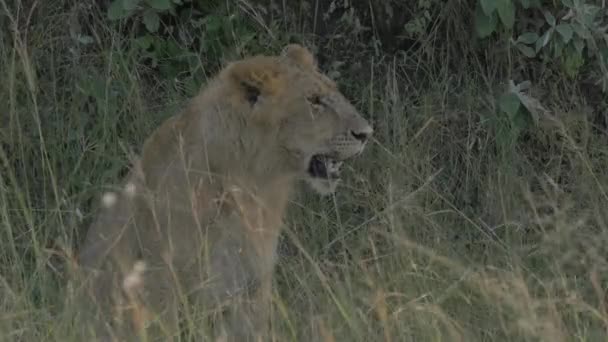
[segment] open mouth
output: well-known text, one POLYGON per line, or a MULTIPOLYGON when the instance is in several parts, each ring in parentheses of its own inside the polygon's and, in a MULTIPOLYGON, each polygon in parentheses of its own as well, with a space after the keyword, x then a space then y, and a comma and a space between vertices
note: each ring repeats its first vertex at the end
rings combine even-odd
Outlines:
POLYGON ((313 155, 309 163, 308 169, 307 171, 310 176, 314 178, 319 178, 331 180, 336 180, 340 178, 340 169, 343 163, 326 155, 319 154, 317 155, 313 155))

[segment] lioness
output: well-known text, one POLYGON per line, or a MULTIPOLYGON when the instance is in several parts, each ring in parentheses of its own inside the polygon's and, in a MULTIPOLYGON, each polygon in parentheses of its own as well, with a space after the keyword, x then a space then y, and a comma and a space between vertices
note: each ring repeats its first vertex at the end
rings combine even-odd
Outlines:
POLYGON ((302 46, 292 44, 285 47, 280 56, 257 56, 231 63, 193 99, 182 113, 165 121, 145 142, 142 153, 128 177, 123 190, 106 196, 102 210, 89 230, 79 257, 81 266, 92 271, 89 284, 92 296, 102 308, 98 336, 123 336, 156 321, 166 331, 148 337, 168 339, 178 331, 178 304, 228 305, 228 338, 244 340, 263 335, 266 328, 276 244, 282 225, 282 220, 295 180, 305 179, 322 195, 335 191, 342 162, 362 152, 373 128, 342 95, 333 81, 318 71, 313 55, 302 46), (126 320, 133 323, 124 328, 120 323, 126 304, 132 305, 126 320), (134 271, 139 278, 133 280, 134 271))

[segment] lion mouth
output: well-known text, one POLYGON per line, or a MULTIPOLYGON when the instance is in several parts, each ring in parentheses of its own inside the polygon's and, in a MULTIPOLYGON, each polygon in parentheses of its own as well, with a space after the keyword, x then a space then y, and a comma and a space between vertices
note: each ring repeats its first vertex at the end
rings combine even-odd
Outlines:
POLYGON ((340 177, 340 169, 343 163, 343 162, 326 155, 319 154, 317 155, 313 155, 309 163, 307 173, 313 178, 319 178, 331 180, 338 180, 340 177))

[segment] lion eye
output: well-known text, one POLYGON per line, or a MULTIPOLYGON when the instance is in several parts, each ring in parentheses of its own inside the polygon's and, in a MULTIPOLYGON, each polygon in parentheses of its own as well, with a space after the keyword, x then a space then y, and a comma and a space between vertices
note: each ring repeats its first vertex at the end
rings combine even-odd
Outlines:
POLYGON ((323 104, 320 96, 316 95, 314 95, 307 98, 307 99, 311 104, 316 105, 321 105, 323 104))

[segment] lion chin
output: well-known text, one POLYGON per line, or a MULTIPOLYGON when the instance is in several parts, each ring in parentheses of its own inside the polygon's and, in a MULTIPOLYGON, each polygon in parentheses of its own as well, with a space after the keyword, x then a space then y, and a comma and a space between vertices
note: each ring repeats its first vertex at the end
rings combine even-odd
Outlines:
POLYGON ((305 178, 306 183, 321 196, 325 196, 333 194, 336 190, 341 180, 340 176, 340 172, 343 162, 344 161, 339 161, 326 155, 318 154, 312 156, 308 164, 307 175, 305 178))

